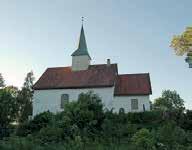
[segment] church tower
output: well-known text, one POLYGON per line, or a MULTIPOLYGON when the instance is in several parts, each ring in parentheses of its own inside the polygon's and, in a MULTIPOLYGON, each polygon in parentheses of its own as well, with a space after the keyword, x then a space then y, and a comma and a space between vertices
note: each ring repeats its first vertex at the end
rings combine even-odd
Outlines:
POLYGON ((88 68, 90 64, 91 58, 88 52, 85 36, 84 32, 83 23, 82 25, 80 35, 78 47, 76 51, 72 53, 72 71, 77 71, 84 70, 88 69, 88 68))

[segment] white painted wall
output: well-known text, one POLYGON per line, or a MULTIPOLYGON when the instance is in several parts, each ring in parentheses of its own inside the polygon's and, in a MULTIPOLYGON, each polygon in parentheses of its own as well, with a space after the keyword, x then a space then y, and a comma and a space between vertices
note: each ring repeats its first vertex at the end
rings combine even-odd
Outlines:
POLYGON ((90 59, 87 55, 84 55, 80 56, 72 56, 72 70, 75 71, 84 70, 88 69, 88 68, 90 64, 90 59))
POLYGON ((150 101, 149 95, 145 95, 143 96, 115 96, 113 100, 113 104, 114 112, 119 112, 120 107, 121 108, 125 108, 124 109, 126 113, 129 112, 142 112, 143 110, 143 103, 145 106, 145 110, 148 111, 150 110, 150 105, 149 101, 150 101), (138 99, 138 110, 131 110, 131 99, 138 99))
POLYGON ((35 116, 35 115, 48 110, 55 113, 58 112, 62 111, 62 109, 60 109, 61 99, 61 95, 64 94, 69 94, 69 101, 75 101, 77 100, 80 93, 84 92, 84 93, 89 91, 91 90, 95 93, 99 95, 102 99, 103 103, 106 107, 106 108, 110 109, 112 108, 112 104, 113 98, 114 87, 108 87, 104 88, 100 88, 84 89, 67 89, 49 90, 36 90, 34 91, 33 102, 33 116, 35 116))

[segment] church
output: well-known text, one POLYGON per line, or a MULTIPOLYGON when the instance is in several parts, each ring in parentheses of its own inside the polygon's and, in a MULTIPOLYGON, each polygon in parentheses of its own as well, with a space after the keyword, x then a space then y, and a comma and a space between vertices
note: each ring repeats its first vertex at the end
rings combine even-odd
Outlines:
POLYGON ((77 101, 79 94, 84 93, 91 91, 95 93, 101 98, 105 108, 109 109, 113 109, 114 112, 119 112, 119 109, 123 108, 127 112, 135 112, 150 111, 150 96, 152 93, 152 91, 149 73, 129 74, 119 74, 118 69, 118 64, 110 62, 110 59, 107 59, 106 64, 91 64, 91 57, 89 54, 86 42, 83 25, 82 24, 78 46, 77 50, 72 53, 72 66, 49 68, 48 67, 39 79, 34 85, 33 108, 33 116, 45 111, 50 111, 55 113, 63 111, 65 104, 73 101, 77 101))

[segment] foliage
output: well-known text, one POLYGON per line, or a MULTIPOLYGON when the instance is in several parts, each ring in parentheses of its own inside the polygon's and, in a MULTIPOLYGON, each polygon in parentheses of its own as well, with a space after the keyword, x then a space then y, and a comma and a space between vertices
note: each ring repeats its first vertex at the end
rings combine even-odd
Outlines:
POLYGON ((185 31, 180 35, 178 35, 174 36, 171 42, 171 46, 175 51, 176 54, 181 56, 185 54, 187 55, 186 59, 184 60, 189 64, 189 68, 192 68, 192 27, 187 27, 185 31))
POLYGON ((183 117, 183 124, 181 125, 184 129, 189 130, 191 130, 192 132, 192 110, 187 110, 183 117))
MULTIPOLYGON (((34 76, 33 72, 31 70, 28 74, 27 72, 27 75, 25 79, 25 81, 23 85, 23 89, 24 88, 28 89, 31 93, 33 92, 33 88, 31 87, 33 87, 33 83, 35 79, 34 76)), ((31 96, 32 96, 32 95, 31 94, 31 96)))
MULTIPOLYGON (((192 143, 191 121, 191 111, 183 112, 185 111, 175 111, 181 107, 176 107, 177 105, 173 105, 174 111, 168 110, 170 117, 166 119, 164 117, 165 112, 160 109, 153 110, 149 112, 126 113, 122 110, 118 113, 114 113, 113 110, 103 110, 103 106, 99 97, 95 94, 91 92, 83 93, 79 96, 78 101, 71 102, 65 105, 64 111, 56 114, 49 112, 44 112, 36 116, 30 121, 21 122, 17 132, 17 137, 12 137, 6 140, 0 141, 0 148, 8 149, 15 148, 15 150, 24 148, 33 149, 53 149, 70 149, 75 150, 88 149, 102 149, 100 150, 109 149, 115 150, 117 149, 121 150, 128 149, 138 150, 147 149, 156 149, 160 150, 167 149, 175 149, 177 150, 190 148, 192 143)), ((11 90, 12 95, 17 97, 18 93, 11 90)), ((175 96, 170 96, 169 99, 170 99, 175 96)))
POLYGON ((140 130, 133 136, 132 140, 134 144, 137 148, 137 149, 142 150, 154 150, 155 148, 155 139, 151 133, 150 132, 150 131, 144 128, 140 130))
POLYGON ((184 130, 179 127, 176 126, 175 123, 171 122, 169 122, 165 124, 157 130, 157 136, 156 134, 157 142, 158 140, 160 146, 166 147, 166 149, 175 149, 180 146, 185 144, 186 140, 186 134, 184 130))
POLYGON ((35 116, 33 120, 29 122, 29 127, 31 130, 31 132, 35 132, 40 131, 43 127, 47 127, 53 120, 54 116, 53 113, 52 113, 48 111, 46 112, 44 112, 40 114, 35 116))
POLYGON ((2 74, 0 72, 0 88, 5 86, 4 80, 2 74))
POLYGON ((166 90, 165 89, 162 93, 162 96, 156 99, 155 98, 154 107, 156 109, 167 110, 171 111, 172 110, 183 110, 185 109, 184 105, 184 101, 176 91, 166 90))
POLYGON ((171 47, 174 48, 176 54, 179 55, 183 55, 190 52, 190 49, 192 45, 192 27, 187 27, 185 31, 180 35, 178 35, 174 36, 171 42, 171 47))
POLYGON ((25 81, 21 90, 19 91, 18 96, 17 98, 20 105, 20 107, 18 108, 20 108, 19 112, 20 114, 19 118, 19 122, 22 122, 27 121, 29 116, 32 115, 32 105, 33 89, 32 89, 34 78, 33 73, 32 71, 28 73, 25 79, 25 81))
POLYGON ((6 140, 2 141, 0 141, 0 149, 3 150, 109 150, 107 149, 114 150, 121 150, 134 149, 129 145, 131 144, 124 144, 118 145, 114 143, 106 144, 108 145, 104 144, 98 142, 86 143, 86 145, 83 144, 81 139, 82 138, 78 136, 75 138, 76 139, 66 143, 57 143, 41 144, 31 137, 22 138, 16 137, 7 138, 6 140))
POLYGON ((0 149, 3 150, 33 150, 39 147, 39 146, 34 145, 33 141, 31 141, 26 138, 11 137, 5 140, 0 142, 0 149))
POLYGON ((17 133, 18 136, 25 136, 29 134, 36 133, 34 132, 39 132, 42 128, 46 128, 48 125, 52 123, 54 116, 51 112, 47 111, 35 116, 34 119, 28 122, 25 122, 19 125, 19 126, 16 133, 17 133))
POLYGON ((0 114, 0 127, 8 127, 8 126, 11 122, 16 121, 18 109, 18 105, 16 97, 17 97, 18 89, 14 87, 5 87, 7 88, 0 89, 0 111, 1 109, 0 114))
POLYGON ((101 125, 104 119, 103 104, 102 106, 101 100, 97 95, 92 93, 93 92, 87 92, 89 93, 84 93, 80 94, 77 102, 72 102, 68 104, 65 105, 64 112, 59 115, 56 116, 59 126, 64 129, 64 133, 69 136, 72 137, 78 136, 80 134, 83 136, 94 137, 95 133, 96 135, 98 131, 101 130, 101 125))
POLYGON ((49 127, 42 128, 39 133, 38 136, 38 138, 42 141, 40 142, 44 144, 51 143, 57 143, 61 141, 62 139, 62 134, 63 130, 60 128, 55 127, 51 127, 47 126, 49 127))

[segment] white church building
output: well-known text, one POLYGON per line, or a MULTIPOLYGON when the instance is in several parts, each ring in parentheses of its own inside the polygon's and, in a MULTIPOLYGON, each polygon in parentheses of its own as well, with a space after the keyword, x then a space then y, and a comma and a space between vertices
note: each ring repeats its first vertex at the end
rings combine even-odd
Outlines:
POLYGON ((131 74, 118 74, 118 64, 110 64, 110 59, 107 59, 106 64, 91 64, 91 58, 88 51, 85 37, 84 32, 83 26, 82 26, 80 35, 79 44, 77 50, 72 53, 72 66, 62 67, 48 68, 34 85, 33 110, 33 116, 45 111, 50 111, 55 113, 63 110, 66 103, 77 100, 80 93, 85 92, 92 91, 100 96, 105 107, 109 109, 113 108, 115 112, 119 112, 119 109, 122 108, 127 112, 133 112, 150 111, 150 95, 152 92, 149 73, 131 74))

